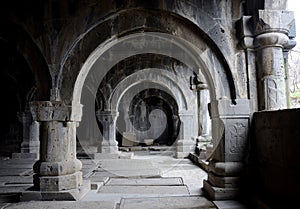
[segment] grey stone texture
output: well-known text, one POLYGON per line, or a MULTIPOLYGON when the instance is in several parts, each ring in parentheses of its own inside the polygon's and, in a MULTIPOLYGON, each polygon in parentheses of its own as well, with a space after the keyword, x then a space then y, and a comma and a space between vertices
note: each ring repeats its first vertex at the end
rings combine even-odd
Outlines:
MULTIPOLYGON (((94 178, 93 190, 105 188, 105 177, 161 177, 165 174, 150 162, 139 161, 131 154, 125 155, 121 153, 122 133, 133 132, 139 144, 129 143, 134 137, 123 140, 129 151, 141 152, 150 150, 147 139, 153 139, 153 145, 171 147, 163 155, 172 155, 184 161, 195 149, 201 137, 208 139, 206 158, 208 177, 199 183, 211 199, 233 199, 241 191, 239 186, 246 164, 253 114, 259 111, 277 111, 288 107, 288 81, 286 53, 295 46, 295 26, 294 13, 286 10, 287 0, 206 0, 164 0, 142 1, 138 0, 122 1, 113 0, 65 1, 12 1, 0 8, 0 49, 2 53, 3 73, 0 77, 5 101, 4 127, 1 131, 1 149, 6 157, 12 156, 17 159, 38 157, 32 168, 21 165, 7 165, 7 169, 0 168, 0 176, 33 175, 33 188, 23 195, 24 199, 79 199, 83 190, 89 193, 90 183, 84 184, 84 178, 94 178), (83 168, 77 152, 80 147, 82 157, 93 158, 94 162, 83 168)), ((285 141, 298 145, 285 134, 289 127, 282 125, 282 132, 275 125, 263 132, 259 132, 265 123, 257 127, 256 140, 263 138, 258 145, 270 147, 259 153, 271 171, 274 165, 264 154, 269 153, 281 165, 291 158, 290 153, 294 153, 294 146, 289 147, 292 151, 279 157, 273 153, 280 153, 285 141), (270 141, 265 141, 263 134, 269 136, 270 141)), ((284 186, 273 187, 261 169, 260 183, 274 193, 284 186)), ((157 150, 153 150, 148 157, 157 157, 157 150)), ((199 188, 191 187, 192 194, 197 193, 199 188)), ((184 186, 177 186, 181 196, 184 186)), ((291 168, 298 167, 293 164, 288 164, 291 168)), ((191 181, 185 189, 192 185, 191 181)), ((288 116, 282 116, 288 121, 288 116)))
POLYGON ((300 113, 299 109, 289 109, 291 110, 269 111, 259 112, 254 114, 253 138, 251 140, 251 145, 249 165, 249 170, 247 180, 251 189, 255 195, 254 197, 258 199, 265 204, 271 207, 293 207, 291 201, 299 196, 299 191, 296 186, 300 183, 299 178, 300 172, 300 167, 298 162, 299 156, 298 148, 300 144, 299 140, 299 119, 300 113))

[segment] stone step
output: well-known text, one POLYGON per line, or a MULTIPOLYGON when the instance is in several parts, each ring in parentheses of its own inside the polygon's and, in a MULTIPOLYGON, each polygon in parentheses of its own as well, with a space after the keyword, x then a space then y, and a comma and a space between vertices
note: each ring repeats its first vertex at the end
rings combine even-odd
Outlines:
POLYGON ((159 209, 180 209, 184 208, 185 209, 214 209, 216 208, 213 203, 207 200, 206 198, 198 196, 192 196, 188 197, 167 197, 135 198, 122 198, 119 208, 122 209, 154 209, 152 208, 159 209))

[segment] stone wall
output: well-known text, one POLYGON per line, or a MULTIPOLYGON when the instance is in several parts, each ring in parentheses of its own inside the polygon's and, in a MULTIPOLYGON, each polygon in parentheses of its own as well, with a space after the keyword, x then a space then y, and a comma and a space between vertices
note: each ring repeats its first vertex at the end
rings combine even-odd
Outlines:
POLYGON ((300 194, 299 188, 300 184, 300 162, 299 164, 300 154, 299 150, 300 144, 300 109, 288 109, 290 110, 268 111, 255 113, 252 128, 252 139, 250 144, 249 169, 247 183, 251 184, 252 193, 256 195, 264 202, 269 205, 272 202, 271 208, 276 207, 285 208, 290 201, 298 198, 300 194))

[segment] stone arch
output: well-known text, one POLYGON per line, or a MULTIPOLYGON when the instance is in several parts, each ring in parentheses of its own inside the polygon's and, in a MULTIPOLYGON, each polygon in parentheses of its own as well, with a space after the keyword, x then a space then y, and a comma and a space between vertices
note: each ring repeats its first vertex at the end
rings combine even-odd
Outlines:
MULTIPOLYGON (((180 86, 186 86, 182 82, 178 80, 176 81, 173 74, 168 72, 163 72, 158 69, 145 69, 134 74, 129 76, 119 83, 109 98, 108 103, 111 106, 107 109, 111 109, 116 111, 118 110, 118 106, 122 96, 126 93, 125 92, 137 85, 137 84, 145 82, 152 83, 160 87, 163 87, 170 95, 174 97, 179 107, 179 111, 190 110, 195 107, 187 100, 194 96, 191 91, 189 91, 186 89, 183 90, 180 86)), ((146 84, 143 89, 148 88, 146 84)))
POLYGON ((123 133, 134 133, 136 137, 136 142, 145 143, 144 139, 152 139, 154 140, 147 145, 154 143, 162 145, 174 146, 179 134, 180 125, 178 105, 174 98, 167 89, 161 88, 156 85, 154 86, 149 83, 149 86, 145 87, 144 83, 139 83, 127 91, 120 100, 120 104, 118 108, 119 114, 116 125, 117 133, 117 140, 121 146, 123 133), (138 91, 132 91, 133 89, 138 91))
MULTIPOLYGON (((170 76, 174 78, 178 76, 185 76, 185 84, 190 82, 189 75, 193 75, 194 73, 193 69, 191 69, 183 63, 171 57, 160 54, 152 54, 146 53, 148 54, 138 54, 134 56, 129 57, 121 61, 111 68, 106 74, 98 88, 97 95, 102 94, 104 100, 108 100, 108 99, 112 92, 119 83, 128 76, 132 75, 132 74, 145 69, 149 68, 155 69, 159 69, 162 71, 168 71, 170 76)), ((173 79, 175 81, 179 79, 173 79)), ((185 87, 187 85, 182 85, 185 87)), ((102 99, 99 97, 100 101, 102 99)))
MULTIPOLYGON (((68 81, 64 80, 60 81, 61 97, 66 103, 72 103, 72 107, 76 107, 82 102, 81 98, 84 82, 90 83, 88 75, 94 79, 101 81, 106 73, 117 63, 127 57, 134 55, 134 50, 140 50, 139 44, 143 44, 144 51, 138 53, 159 53, 176 58, 180 61, 187 64, 190 68, 195 69, 196 72, 200 70, 208 84, 211 101, 216 101, 223 99, 228 100, 228 105, 234 105, 238 95, 233 75, 225 56, 217 46, 217 42, 212 41, 208 33, 205 33, 205 28, 200 28, 180 16, 170 14, 170 20, 172 26, 180 24, 183 28, 173 27, 170 31, 162 30, 157 30, 160 32, 150 32, 157 31, 146 24, 134 28, 131 23, 128 28, 124 28, 120 31, 111 31, 108 36, 102 37, 103 39, 93 45, 94 46, 100 43, 96 49, 84 50, 85 53, 89 50, 90 54, 79 54, 79 59, 75 61, 73 56, 67 59, 63 69, 71 67, 71 62, 75 62, 81 61, 82 65, 78 63, 81 69, 74 69, 75 76, 78 73, 76 78, 68 76, 64 76, 64 72, 69 72, 64 70, 61 73, 62 78, 67 77, 68 81), (165 52, 159 52, 154 50, 163 42, 168 44, 171 48, 167 47, 165 52), (123 52, 117 48, 125 46, 127 54, 119 54, 116 52, 123 52), (180 54, 173 54, 171 53, 179 49, 180 54), (73 93, 68 90, 73 88, 73 93), (185 33, 179 32, 184 29, 185 33), (183 61, 182 58, 187 59, 183 61)), ((89 38, 104 29, 103 27, 108 24, 114 25, 116 15, 106 19, 107 23, 102 22, 90 31, 89 38)), ((212 107, 216 117, 219 118, 218 111, 221 103, 213 102, 212 107)), ((190 115, 186 111, 183 115, 186 122, 184 126, 191 126, 188 121, 190 120, 190 115)), ((84 104, 86 107, 91 106, 93 111, 95 104, 88 105, 84 104)), ((75 51, 81 49, 79 44, 74 47, 78 47, 75 51)), ((98 85, 92 90, 96 93, 98 85)), ((88 38, 84 36, 85 41, 89 42, 88 38)), ((226 39, 224 36, 222 40, 226 43, 226 39)), ((182 138, 190 137, 185 134, 182 138)), ((214 21, 214 25, 218 24, 214 21)), ((85 42, 77 42, 83 44, 85 42)), ((218 138, 223 137, 218 135, 218 138)), ((134 11, 139 12, 139 10, 134 11)))
POLYGON ((227 61, 229 52, 223 51, 216 45, 225 47, 223 49, 230 48, 228 43, 227 43, 225 34, 214 32, 218 29, 222 28, 216 21, 211 18, 204 12, 198 14, 208 21, 207 25, 202 25, 201 21, 191 20, 190 21, 186 14, 175 14, 168 11, 151 11, 152 17, 158 16, 159 17, 162 12, 167 18, 167 22, 159 19, 155 20, 160 23, 160 27, 156 29, 145 23, 142 24, 137 22, 127 24, 128 28, 119 27, 119 24, 125 24, 127 14, 129 17, 134 12, 141 16, 143 12, 146 12, 139 9, 131 9, 130 12, 127 10, 107 17, 96 24, 84 35, 77 40, 70 52, 68 57, 62 66, 57 89, 61 89, 61 98, 67 103, 73 101, 80 102, 80 93, 76 94, 76 90, 80 92, 79 80, 84 80, 89 70, 101 53, 99 54, 100 48, 104 51, 109 48, 117 42, 117 40, 130 34, 148 31, 156 31, 168 34, 189 41, 198 47, 198 51, 196 54, 200 55, 202 59, 205 62, 209 63, 208 68, 213 67, 212 71, 216 71, 215 73, 222 79, 226 90, 220 97, 225 96, 233 100, 237 98, 238 93, 236 87, 234 78, 230 70, 230 67, 227 61), (114 28, 117 29, 104 34, 99 38, 98 34, 106 30, 104 29, 111 26, 116 24, 114 28), (72 72, 78 77, 72 77, 68 76, 69 68, 72 68, 72 72), (197 46, 199 42, 205 42, 204 46, 197 46), (214 63, 218 63, 219 67, 215 70, 214 63), (199 47, 205 50, 203 51, 199 51, 199 47), (182 33, 181 30, 186 30, 186 33, 182 33), (70 92, 69 89, 74 89, 74 92, 70 92), (215 60, 210 61, 211 57, 215 60), (119 21, 122 16, 122 22, 119 21), (76 79, 79 78, 76 85, 76 79), (218 43, 222 40, 222 44, 218 43), (181 27, 177 27, 179 24, 181 27))
MULTIPOLYGON (((120 82, 113 91, 108 101, 108 108, 118 113, 120 102, 123 97, 127 92, 132 91, 133 95, 137 94, 141 91, 154 87, 162 90, 166 92, 174 98, 176 102, 178 107, 178 111, 179 115, 183 113, 189 113, 192 127, 188 127, 182 128, 181 133, 190 138, 193 138, 197 136, 197 130, 198 122, 196 118, 196 112, 197 108, 195 104, 196 98, 192 91, 188 88, 189 86, 184 83, 173 74, 167 71, 163 71, 159 69, 145 69, 137 72, 127 77, 120 82), (139 86, 139 88, 136 87, 139 86)), ((181 145, 178 146, 181 148, 181 145)), ((179 116, 179 120, 181 119, 179 116)))

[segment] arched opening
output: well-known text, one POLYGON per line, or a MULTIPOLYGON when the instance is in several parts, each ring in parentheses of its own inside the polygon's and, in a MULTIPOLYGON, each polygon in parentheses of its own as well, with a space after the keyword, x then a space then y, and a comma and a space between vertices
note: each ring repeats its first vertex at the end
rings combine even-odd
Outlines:
POLYGON ((27 102, 30 96, 30 92, 35 86, 34 77, 27 63, 21 55, 4 40, 0 40, 0 47, 1 55, 0 59, 1 63, 1 77, 0 75, 1 97, 5 100, 2 104, 3 111, 2 114, 2 120, 5 122, 1 125, 0 132, 0 156, 10 157, 12 153, 19 152, 21 147, 21 143, 23 140, 23 131, 26 132, 26 127, 22 127, 23 120, 22 113, 27 109, 28 111, 28 106, 27 102))
MULTIPOLYGON (((217 59, 216 58, 212 64, 212 59, 204 56, 208 56, 207 52, 200 58, 205 58, 205 64, 203 59, 196 58, 196 49, 188 43, 186 43, 181 39, 177 42, 173 40, 170 42, 166 34, 145 33, 141 34, 137 34, 119 39, 114 43, 106 43, 106 47, 100 49, 101 53, 97 55, 99 58, 92 63, 88 62, 91 66, 89 73, 85 81, 86 84, 79 82, 78 85, 87 85, 90 92, 89 94, 82 93, 81 102, 84 106, 84 107, 93 111, 95 110, 95 103, 91 102, 97 93, 99 84, 102 82, 109 70, 120 61, 133 55, 141 53, 137 45, 132 45, 133 40, 141 42, 148 45, 145 50, 141 49, 143 53, 153 53, 164 54, 179 60, 187 65, 192 70, 187 79, 179 81, 180 76, 174 74, 177 79, 172 82, 184 82, 179 85, 187 87, 191 93, 189 77, 194 73, 201 75, 203 82, 207 83, 211 99, 216 98, 217 95, 222 94, 230 94, 229 90, 224 89, 224 85, 229 84, 223 83, 219 80, 225 78, 217 76, 213 69, 208 68, 206 64, 216 67, 221 67, 221 63, 216 63, 217 59), (160 45, 165 42, 168 47, 166 51, 161 51, 161 49, 155 49, 159 46, 152 40, 156 38, 161 41, 160 45), (128 48, 133 47, 128 53, 123 53, 122 47, 128 48), (182 56, 183 53, 191 55, 189 56, 182 56), (151 41, 147 40, 148 34, 151 41), (93 98, 88 98, 88 95, 93 96, 93 98), (169 50, 170 46, 173 50, 169 50), (113 57, 117 59, 110 59, 113 57), (184 46, 182 42, 186 44, 184 46)), ((186 108, 188 108, 179 114, 181 114, 180 119, 184 118, 185 121, 181 127, 182 131, 180 140, 188 139, 184 142, 189 144, 179 146, 187 146, 185 155, 192 150, 196 143, 197 132, 199 128, 194 125, 198 123, 195 110, 197 111, 195 98, 189 97, 184 93, 186 99, 179 101, 180 105, 189 104, 186 108)), ((113 117, 109 135, 113 137, 114 146, 117 146, 117 142, 115 138, 115 130, 113 122, 119 116, 113 116, 114 114, 110 113, 109 117, 113 117)), ((116 101, 110 101, 105 104, 106 111, 113 111, 117 112, 119 110, 114 108, 118 102, 116 101)), ((150 76, 149 81, 155 79, 155 76, 150 76)), ((179 86, 179 92, 184 90, 179 86)), ((82 127, 86 130, 87 127, 81 126, 78 128, 82 127)), ((128 86, 123 86, 122 92, 126 87, 128 86)), ((94 124, 98 124, 96 120, 94 124)))
POLYGON ((159 145, 164 145, 171 146, 176 140, 179 133, 180 123, 178 113, 178 107, 174 98, 164 91, 158 89, 150 88, 141 91, 133 96, 133 98, 123 96, 119 105, 119 116, 117 120, 117 139, 119 146, 128 146, 128 141, 122 141, 123 137, 123 132, 132 133, 135 137, 135 141, 132 142, 132 145, 146 146, 159 145))

